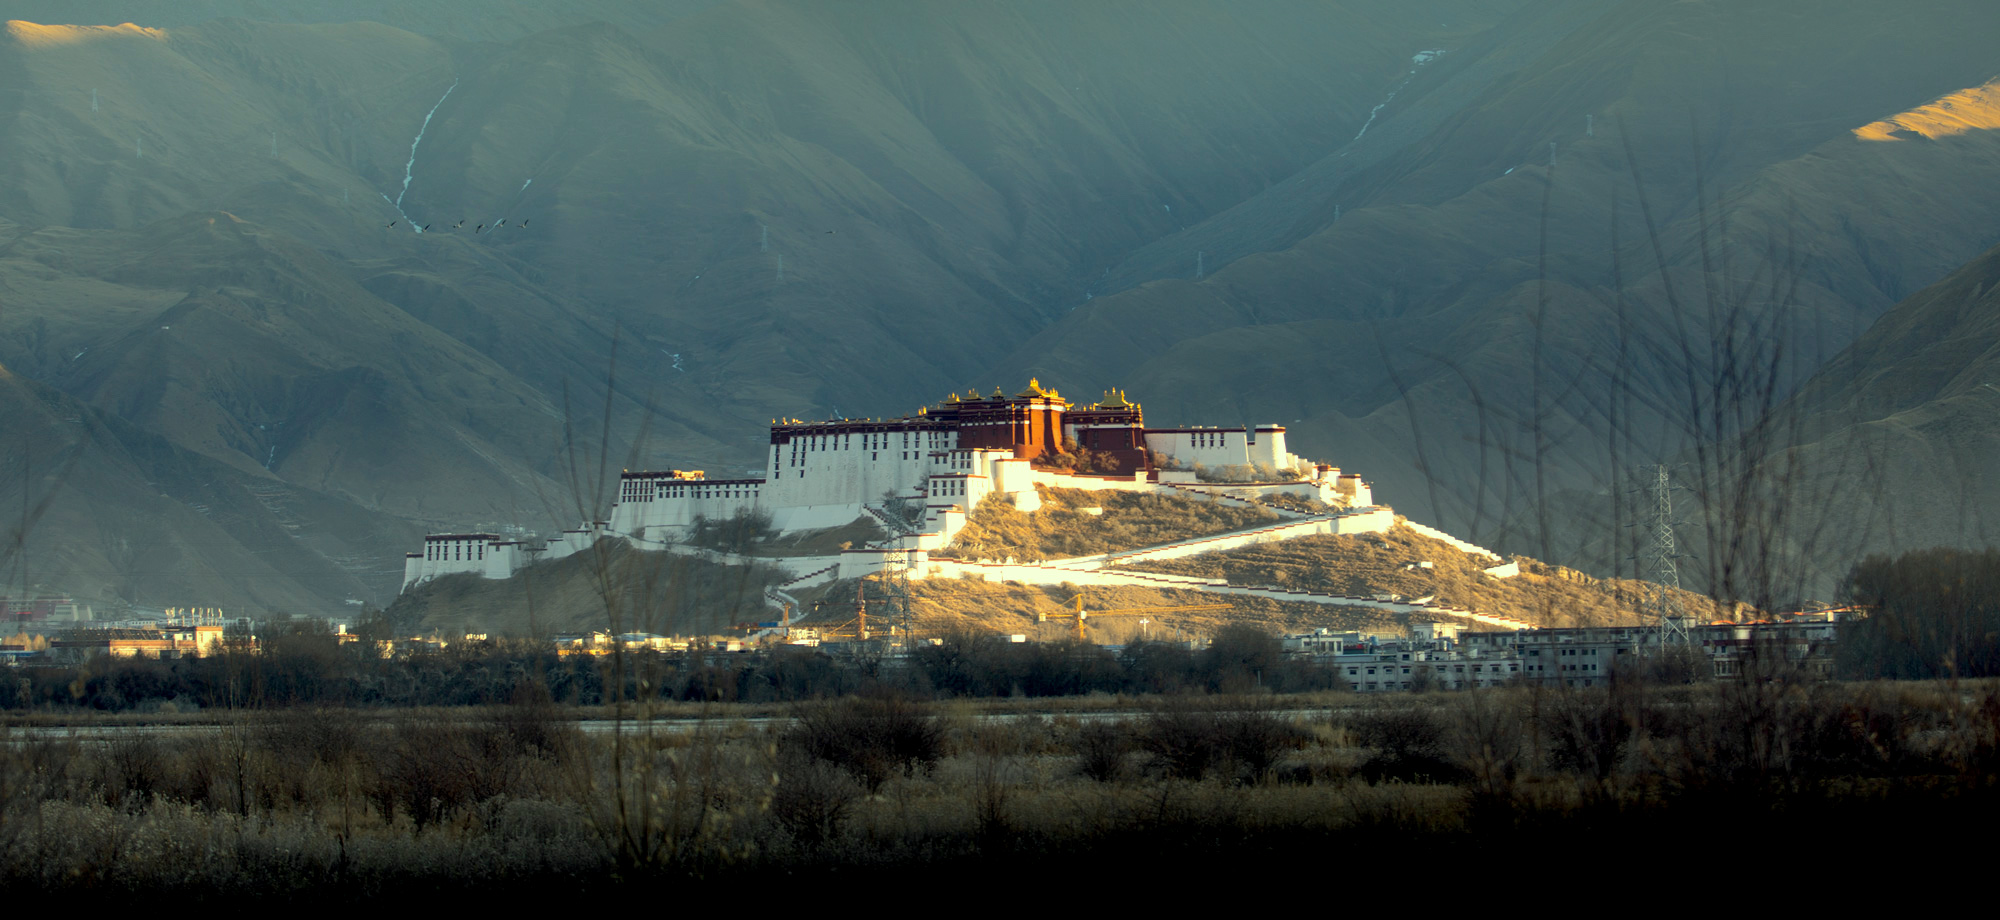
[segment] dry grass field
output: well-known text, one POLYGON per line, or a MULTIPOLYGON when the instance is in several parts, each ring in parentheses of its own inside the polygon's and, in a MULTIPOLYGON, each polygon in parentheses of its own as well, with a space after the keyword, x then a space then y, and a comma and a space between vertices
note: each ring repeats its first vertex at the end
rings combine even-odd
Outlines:
MULTIPOLYGON (((1517 556, 1521 574, 1507 578, 1488 577, 1482 570, 1496 563, 1485 557, 1473 555, 1400 526, 1385 534, 1314 536, 1177 559, 1139 562, 1126 566, 1132 570, 1228 579, 1232 583, 1367 596, 1392 593, 1408 598, 1433 596, 1443 603, 1511 617, 1538 625, 1555 627, 1635 624, 1651 606, 1658 590, 1651 582, 1602 578, 1517 556)), ((1708 598, 1683 591, 1679 594, 1684 610, 1713 611, 1708 598)))
POLYGON ((1036 586, 962 579, 928 579, 912 582, 909 587, 920 635, 940 635, 957 631, 1026 635, 1032 641, 1054 641, 1075 636, 1073 619, 1036 623, 1036 613, 1054 614, 1073 609, 1073 599, 1082 592, 1088 610, 1126 610, 1131 612, 1109 616, 1094 615, 1086 620, 1087 639, 1098 644, 1123 644, 1139 638, 1204 638, 1226 625, 1249 625, 1271 633, 1304 631, 1319 628, 1400 633, 1407 629, 1408 616, 1369 608, 1281 602, 1248 596, 1220 596, 1196 591, 1129 587, 1036 586), (1227 603, 1230 609, 1190 611, 1162 610, 1145 611, 1132 608, 1164 608, 1227 603))
POLYGON ((935 554, 941 558, 1035 561, 1123 550, 1226 532, 1277 521, 1280 516, 1264 509, 1188 496, 1038 487, 1043 507, 1027 514, 993 498, 981 503, 949 547, 935 554))
POLYGON ((167 898, 311 900, 316 903, 449 898, 466 905, 541 903, 666 883, 714 882, 780 899, 824 895, 821 882, 927 895, 1001 879, 1049 878, 1087 864, 1094 878, 1254 878, 1322 867, 1332 853, 1354 872, 1407 866, 1410 857, 1483 860, 1559 852, 1570 889, 1627 884, 1632 864, 1728 832, 1760 854, 1817 851, 1829 840, 1923 839, 1995 803, 2000 753, 2000 690, 1991 682, 1829 685, 1773 674, 1768 681, 1688 688, 1624 684, 1601 691, 1514 689, 1475 693, 1334 698, 1315 708, 1278 710, 1266 696, 1156 698, 1126 711, 999 715, 971 706, 868 696, 794 706, 777 719, 747 720, 720 706, 699 722, 628 720, 616 731, 584 729, 525 690, 512 704, 382 721, 339 710, 280 711, 200 735, 137 733, 105 740, 10 732, 0 746, 0 876, 10 892, 141 900, 167 898))

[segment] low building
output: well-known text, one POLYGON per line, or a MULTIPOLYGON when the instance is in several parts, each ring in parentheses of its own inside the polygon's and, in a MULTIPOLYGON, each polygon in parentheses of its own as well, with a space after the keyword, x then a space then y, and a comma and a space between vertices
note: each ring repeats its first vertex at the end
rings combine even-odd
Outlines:
POLYGON ((219 623, 146 629, 107 629, 75 631, 49 642, 49 655, 56 660, 79 663, 101 655, 117 658, 176 659, 212 655, 223 650, 223 628, 219 623))
MULTIPOLYGON (((1321 631, 1284 637, 1285 650, 1335 668, 1358 693, 1422 689, 1473 689, 1516 684, 1588 688, 1608 685, 1621 669, 1639 667, 1662 655, 1662 632, 1655 626, 1628 626, 1468 631, 1451 624, 1416 624, 1405 638, 1321 631)), ((1830 677, 1839 619, 1855 612, 1846 608, 1742 623, 1689 624, 1687 648, 1695 653, 1691 663, 1706 670, 1695 675, 1723 681, 1782 674, 1830 677)))

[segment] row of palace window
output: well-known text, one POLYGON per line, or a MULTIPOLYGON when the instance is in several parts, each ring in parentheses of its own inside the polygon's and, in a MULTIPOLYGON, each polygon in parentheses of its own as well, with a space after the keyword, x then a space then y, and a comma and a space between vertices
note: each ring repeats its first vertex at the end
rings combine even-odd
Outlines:
POLYGON ((482 542, 468 542, 454 541, 450 543, 432 543, 426 545, 426 559, 432 561, 472 561, 483 560, 483 551, 486 545, 482 542))

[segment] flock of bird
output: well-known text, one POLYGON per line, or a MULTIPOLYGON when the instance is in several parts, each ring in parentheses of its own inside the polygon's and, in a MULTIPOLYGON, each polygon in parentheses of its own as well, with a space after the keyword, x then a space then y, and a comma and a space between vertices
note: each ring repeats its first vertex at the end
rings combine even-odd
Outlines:
MULTIPOLYGON (((508 226, 508 219, 502 219, 492 228, 497 230, 508 226)), ((400 223, 402 219, 396 219, 389 222, 385 225, 385 229, 392 229, 400 223)), ((466 220, 462 219, 447 229, 452 230, 461 229, 466 220)), ((515 229, 525 229, 529 223, 527 218, 515 225, 515 229)), ((475 226, 475 234, 479 234, 488 228, 482 223, 475 226)), ((429 232, 435 224, 426 224, 419 228, 419 232, 429 232)))

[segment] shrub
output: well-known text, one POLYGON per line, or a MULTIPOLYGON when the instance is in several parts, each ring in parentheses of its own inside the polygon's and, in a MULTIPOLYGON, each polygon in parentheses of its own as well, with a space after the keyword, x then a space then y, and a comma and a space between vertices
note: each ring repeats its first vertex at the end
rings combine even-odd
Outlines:
POLYGON ((860 790, 852 776, 838 765, 811 755, 798 745, 780 745, 777 766, 778 781, 773 791, 770 807, 773 818, 797 843, 808 847, 817 846, 837 837, 843 828, 851 806, 860 790))
POLYGON ((737 554, 746 553, 757 544, 768 540, 775 532, 771 513, 743 508, 727 519, 714 520, 698 516, 693 523, 688 539, 689 544, 709 549, 737 554))
POLYGON ((1149 713, 1140 734, 1140 744, 1153 755, 1156 768, 1166 776, 1185 779, 1200 779, 1217 771, 1238 782, 1259 782, 1269 777, 1284 753, 1302 746, 1306 736, 1296 725, 1265 709, 1219 710, 1187 697, 1170 699, 1149 713))
POLYGON ((1423 780, 1449 782, 1459 779, 1464 772, 1448 758, 1445 745, 1445 726, 1427 710, 1412 707, 1367 712, 1352 716, 1345 726, 1359 745, 1370 750, 1370 755, 1360 768, 1362 774, 1372 780, 1391 778, 1409 781, 1423 780))
POLYGON ((935 764, 942 754, 944 733, 936 718, 920 705, 898 697, 888 696, 872 698, 853 698, 802 707, 791 730, 781 739, 781 747, 794 747, 810 757, 844 768, 873 795, 899 769, 907 775, 935 764))
POLYGON ((1134 740, 1129 726, 1122 721, 1106 720, 1094 720, 1081 724, 1074 734, 1072 744, 1078 759, 1077 774, 1099 782, 1115 782, 1123 778, 1126 772, 1126 756, 1133 748, 1134 740))

